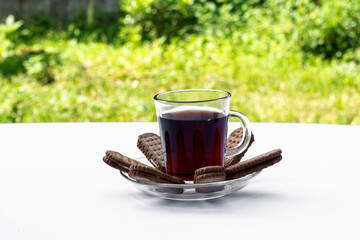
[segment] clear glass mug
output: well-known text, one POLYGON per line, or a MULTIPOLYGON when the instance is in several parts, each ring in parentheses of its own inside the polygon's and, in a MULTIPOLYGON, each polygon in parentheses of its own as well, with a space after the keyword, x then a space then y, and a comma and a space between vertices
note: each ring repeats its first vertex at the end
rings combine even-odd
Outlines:
POLYGON ((200 89, 191 89, 187 90, 179 90, 160 93, 154 96, 155 108, 160 131, 161 140, 167 174, 168 173, 186 180, 192 180, 195 169, 207 166, 224 166, 225 158, 231 157, 241 153, 246 149, 249 144, 251 135, 248 118, 240 112, 229 110, 231 94, 228 92, 220 90, 200 89), (230 149, 226 149, 226 143, 228 127, 228 120, 233 117, 239 119, 242 127, 244 128, 242 140, 235 148, 230 149))

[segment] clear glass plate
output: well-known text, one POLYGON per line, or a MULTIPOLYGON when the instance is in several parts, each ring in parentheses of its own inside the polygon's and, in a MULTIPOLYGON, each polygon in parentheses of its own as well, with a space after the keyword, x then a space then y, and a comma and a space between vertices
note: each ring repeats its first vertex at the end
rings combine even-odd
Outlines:
POLYGON ((175 184, 153 183, 145 182, 134 179, 129 177, 127 173, 120 171, 121 175, 135 185, 138 189, 151 195, 167 199, 175 200, 188 201, 204 200, 218 198, 232 193, 238 191, 248 185, 252 179, 258 175, 261 171, 250 174, 241 178, 225 181, 210 183, 195 184, 189 181, 184 184, 175 184))

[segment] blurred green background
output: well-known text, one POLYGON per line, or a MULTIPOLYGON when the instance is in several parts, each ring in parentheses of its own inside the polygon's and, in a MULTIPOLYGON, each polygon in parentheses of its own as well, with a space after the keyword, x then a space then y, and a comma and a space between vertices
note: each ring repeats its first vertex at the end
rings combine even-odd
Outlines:
POLYGON ((238 110, 246 114, 251 121, 276 122, 306 122, 360 125, 360 0, 331 0, 327 1, 305 0, 293 1, 275 0, 124 0, 119 3, 119 13, 114 15, 99 11, 93 8, 84 13, 80 13, 64 22, 58 22, 41 15, 21 19, 10 16, 0 22, 0 122, 119 121, 156 121, 152 96, 159 92, 187 88, 212 88, 226 90, 232 93, 231 109, 238 110))

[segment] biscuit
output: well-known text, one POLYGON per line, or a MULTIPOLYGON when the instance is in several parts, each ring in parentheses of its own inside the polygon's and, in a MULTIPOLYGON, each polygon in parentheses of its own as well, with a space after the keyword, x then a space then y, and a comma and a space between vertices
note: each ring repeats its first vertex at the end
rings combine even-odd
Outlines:
POLYGON ((143 165, 146 166, 146 165, 134 159, 132 159, 123 155, 119 153, 114 151, 109 150, 107 151, 106 152, 104 158, 103 156, 103 161, 107 164, 112 167, 128 173, 129 171, 130 166, 135 164, 139 165, 143 165))
POLYGON ((155 168, 149 166, 139 165, 131 165, 129 169, 129 176, 139 180, 151 182, 163 183, 184 184, 186 183, 183 180, 165 173, 155 168))
POLYGON ((214 182, 223 181, 226 179, 225 168, 221 166, 208 166, 206 167, 200 168, 195 171, 194 176, 194 182, 195 184, 200 183, 205 183, 214 182))
POLYGON ((142 134, 138 137, 137 146, 142 152, 152 165, 158 169, 163 172, 166 172, 165 163, 163 153, 160 136, 157 135, 153 133, 146 133, 142 134))
POLYGON ((236 147, 240 142, 242 138, 243 134, 243 128, 237 128, 231 133, 227 139, 226 143, 226 147, 227 149, 236 147))
POLYGON ((266 168, 275 164, 281 160, 282 160, 282 156, 277 156, 279 157, 274 158, 256 165, 243 170, 235 173, 233 174, 227 175, 226 179, 229 180, 236 179, 262 170, 266 168))
POLYGON ((131 171, 130 170, 129 175, 131 178, 139 180, 144 182, 159 183, 163 183, 168 184, 172 182, 167 181, 150 174, 142 172, 135 171, 131 171))
POLYGON ((194 173, 194 179, 199 176, 205 174, 215 172, 225 172, 225 168, 221 166, 206 166, 208 167, 204 167, 197 169, 194 173))
MULTIPOLYGON (((149 166, 145 167, 138 165, 132 165, 130 168, 129 175, 130 177, 144 182, 151 183, 162 183, 169 184, 180 183, 184 184, 184 182, 180 179, 178 179, 169 175, 165 174, 159 170, 149 166), (162 176, 164 175, 168 175, 166 177, 162 176)), ((184 191, 184 189, 180 187, 180 188, 171 187, 155 186, 153 190, 156 191, 160 192, 164 192, 178 194, 182 194, 184 191)))
MULTIPOLYGON (((225 181, 226 179, 225 168, 221 166, 208 166, 196 170, 194 174, 194 183, 196 184, 209 183, 225 181)), ((197 187, 196 186, 195 191, 199 193, 210 193, 223 190, 225 186, 205 186, 207 187, 200 186, 202 187, 197 187)))
POLYGON ((280 149, 276 149, 260 155, 239 163, 230 166, 225 168, 225 172, 227 176, 227 180, 229 180, 245 176, 252 173, 259 171, 274 164, 278 162, 282 159, 282 155, 281 157, 282 152, 280 149))
POLYGON ((226 180, 226 176, 225 172, 213 172, 209 173, 203 174, 194 178, 194 182, 195 184, 206 183, 217 182, 224 181, 226 180))
MULTIPOLYGON (((240 142, 243 136, 243 128, 237 128, 239 129, 235 129, 229 136, 226 143, 226 149, 228 149, 236 147, 240 142)), ((251 133, 250 141, 246 149, 241 153, 231 157, 225 159, 225 161, 224 166, 227 167, 235 164, 239 162, 243 157, 254 141, 255 140, 254 137, 253 133, 251 133)), ((243 144, 245 144, 245 143, 247 139, 246 138, 243 144)))
POLYGON ((110 166, 116 169, 120 170, 124 172, 128 172, 129 171, 127 167, 124 167, 116 163, 105 156, 104 155, 103 160, 104 162, 110 166))

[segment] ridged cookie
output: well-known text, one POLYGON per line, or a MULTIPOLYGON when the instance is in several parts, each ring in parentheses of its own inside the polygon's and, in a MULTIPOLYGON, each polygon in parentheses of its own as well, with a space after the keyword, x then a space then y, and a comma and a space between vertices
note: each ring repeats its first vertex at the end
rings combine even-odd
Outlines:
POLYGON ((281 153, 282 155, 282 150, 278 149, 276 149, 260 155, 252 158, 248 160, 240 162, 234 165, 227 167, 226 166, 225 172, 227 176, 226 179, 229 180, 234 179, 245 176, 252 173, 259 171, 265 168, 275 164, 281 160, 282 158, 281 153))
MULTIPOLYGON (((227 140, 226 147, 226 149, 234 148, 235 147, 239 144, 243 136, 243 128, 237 128, 239 129, 235 129, 229 136, 227 140)), ((225 161, 225 167, 227 167, 235 164, 239 162, 243 158, 247 151, 255 140, 254 137, 253 133, 251 133, 250 141, 249 144, 245 150, 241 153, 232 157, 226 158, 225 161)), ((245 143, 247 139, 245 139, 244 143, 245 143)))
POLYGON ((147 166, 146 165, 136 160, 123 155, 119 153, 114 151, 109 150, 107 151, 106 152, 104 158, 103 156, 103 161, 107 164, 112 167, 120 170, 125 172, 129 172, 129 169, 131 165, 136 165, 134 164, 141 165, 147 166))
POLYGON ((160 136, 157 135, 153 133, 143 133, 145 134, 141 134, 138 138, 137 145, 138 147, 153 166, 163 172, 166 172, 165 165, 160 136))

